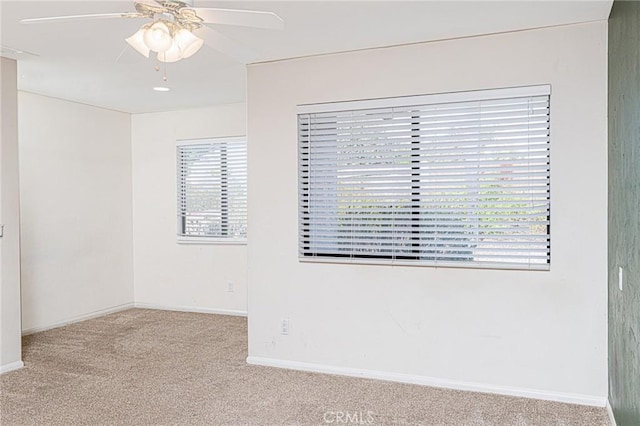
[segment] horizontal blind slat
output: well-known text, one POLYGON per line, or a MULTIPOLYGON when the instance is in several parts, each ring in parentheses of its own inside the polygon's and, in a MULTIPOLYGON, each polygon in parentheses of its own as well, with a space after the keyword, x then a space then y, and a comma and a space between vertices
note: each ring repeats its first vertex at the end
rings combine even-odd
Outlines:
POLYGON ((483 262, 513 262, 525 265, 537 262, 547 262, 550 256, 549 219, 549 143, 549 95, 463 102, 298 114, 300 251, 301 256, 318 256, 395 258, 396 251, 413 253, 419 258, 429 258, 426 252, 439 245, 451 246, 441 257, 440 261, 483 262))
POLYGON ((187 237, 211 237, 229 239, 242 239, 246 237, 246 219, 247 215, 246 200, 246 140, 211 140, 205 143, 183 143, 177 147, 178 174, 178 234, 187 237))

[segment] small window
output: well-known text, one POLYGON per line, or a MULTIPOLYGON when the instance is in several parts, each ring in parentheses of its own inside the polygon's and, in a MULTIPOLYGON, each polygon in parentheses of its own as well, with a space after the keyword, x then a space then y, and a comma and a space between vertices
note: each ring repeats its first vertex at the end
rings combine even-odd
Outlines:
POLYGON ((178 240, 185 242, 246 242, 247 215, 247 151, 245 138, 219 138, 213 139, 182 141, 177 145, 178 205, 178 240))
POLYGON ((424 265, 523 269, 550 269, 550 86, 529 87, 300 106, 298 118, 299 166, 299 256, 302 261, 412 264, 424 265))

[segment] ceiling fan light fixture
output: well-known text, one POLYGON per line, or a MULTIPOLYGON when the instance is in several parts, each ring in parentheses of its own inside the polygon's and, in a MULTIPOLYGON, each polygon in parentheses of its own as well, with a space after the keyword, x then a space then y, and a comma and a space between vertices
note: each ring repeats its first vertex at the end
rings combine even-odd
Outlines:
POLYGON ((157 21, 144 32, 144 42, 150 50, 157 52, 165 52, 171 48, 173 44, 173 39, 172 39, 169 27, 162 21, 157 21))
POLYGON ((146 29, 144 26, 134 34, 125 40, 128 44, 141 54, 148 58, 150 51, 149 47, 145 44, 144 40, 144 36, 146 29))
POLYGON ((196 36, 190 31, 184 28, 183 28, 174 33, 174 42, 179 48, 182 54, 182 58, 186 59, 194 54, 203 46, 204 40, 196 36))
POLYGON ((177 62, 183 58, 181 51, 177 43, 173 40, 172 46, 167 50, 163 52, 157 52, 157 58, 160 62, 164 62, 168 63, 177 62))

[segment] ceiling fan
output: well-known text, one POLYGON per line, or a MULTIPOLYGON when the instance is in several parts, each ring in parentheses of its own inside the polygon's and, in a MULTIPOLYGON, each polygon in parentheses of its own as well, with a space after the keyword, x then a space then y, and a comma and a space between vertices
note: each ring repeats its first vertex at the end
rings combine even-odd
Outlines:
POLYGON ((166 63, 188 58, 197 52, 205 44, 243 63, 248 63, 256 58, 252 50, 228 38, 221 33, 204 24, 219 24, 277 30, 284 30, 284 21, 274 12, 212 8, 193 8, 193 0, 144 0, 134 2, 135 12, 110 13, 46 17, 22 19, 20 23, 29 24, 99 19, 122 18, 134 19, 140 18, 149 20, 136 33, 125 39, 128 44, 148 59, 151 51, 156 52, 158 60, 166 63))

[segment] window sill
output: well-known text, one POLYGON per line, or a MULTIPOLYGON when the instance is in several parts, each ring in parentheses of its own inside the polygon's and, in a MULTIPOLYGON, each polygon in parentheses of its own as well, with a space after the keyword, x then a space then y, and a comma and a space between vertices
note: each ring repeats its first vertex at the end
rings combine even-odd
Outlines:
POLYGON ((178 237, 177 244, 196 245, 247 245, 247 239, 233 239, 211 238, 200 238, 178 237))
POLYGON ((319 257, 310 256, 299 256, 299 262, 306 263, 337 264, 370 265, 403 266, 416 267, 441 268, 476 269, 501 270, 528 271, 543 271, 550 272, 550 264, 534 264, 528 265, 493 262, 489 263, 451 262, 440 261, 436 262, 428 261, 419 261, 401 260, 379 259, 345 258, 319 257))

